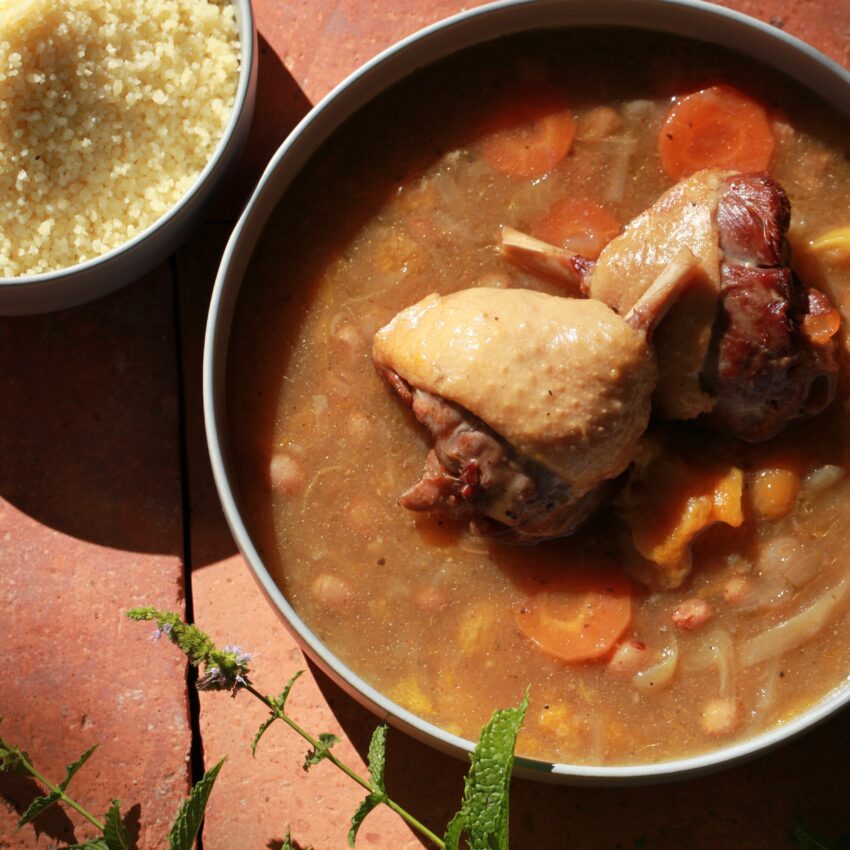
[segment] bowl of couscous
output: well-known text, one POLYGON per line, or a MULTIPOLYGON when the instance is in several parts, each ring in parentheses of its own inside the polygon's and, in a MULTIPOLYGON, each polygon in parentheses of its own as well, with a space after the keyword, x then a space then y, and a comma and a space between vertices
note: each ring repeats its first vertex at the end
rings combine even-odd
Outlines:
POLYGON ((0 0, 0 314, 11 315, 51 311, 87 302, 130 283, 167 257, 189 234, 213 188, 245 141, 253 111, 257 69, 256 32, 249 0, 0 0))

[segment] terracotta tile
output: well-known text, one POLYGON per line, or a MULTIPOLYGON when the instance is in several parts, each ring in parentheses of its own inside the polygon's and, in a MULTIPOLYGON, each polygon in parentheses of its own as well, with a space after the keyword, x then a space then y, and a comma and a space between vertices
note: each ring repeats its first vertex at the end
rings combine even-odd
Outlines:
POLYGON ((845 66, 850 66, 850 4, 843 0, 749 0, 728 0, 728 2, 717 3, 769 23, 810 44, 845 66))
MULTIPOLYGON (((95 814, 103 815, 113 797, 120 797, 138 833, 140 848, 161 847, 176 808, 187 789, 190 734, 183 661, 149 644, 150 627, 125 620, 125 609, 145 602, 181 611, 183 603, 182 517, 171 272, 167 264, 131 287, 96 304, 54 315, 0 320, 0 459, 0 639, 4 648, 0 662, 2 737, 25 748, 48 778, 61 779, 66 765, 96 742, 101 746, 70 787, 95 814)), ((15 835, 15 810, 0 807, 0 848, 45 848, 91 836, 93 829, 75 814, 57 808, 15 835)), ((37 793, 34 784, 3 776, 0 788, 18 811, 37 793)))

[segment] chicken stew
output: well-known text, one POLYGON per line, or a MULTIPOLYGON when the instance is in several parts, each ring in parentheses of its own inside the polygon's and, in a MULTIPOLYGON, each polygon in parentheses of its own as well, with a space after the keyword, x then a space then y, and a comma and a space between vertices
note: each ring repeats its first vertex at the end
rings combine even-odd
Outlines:
POLYGON ((675 38, 595 30, 528 34, 466 52, 404 82, 357 115, 323 148, 267 224, 240 295, 229 357, 228 400, 244 512, 262 557, 293 605, 322 641, 352 669, 403 707, 456 734, 474 738, 495 707, 516 703, 529 684, 532 702, 517 750, 524 756, 582 764, 650 763, 698 753, 782 724, 845 683, 850 673, 850 500, 845 323, 850 305, 850 160, 847 129, 810 94, 731 54, 675 38))

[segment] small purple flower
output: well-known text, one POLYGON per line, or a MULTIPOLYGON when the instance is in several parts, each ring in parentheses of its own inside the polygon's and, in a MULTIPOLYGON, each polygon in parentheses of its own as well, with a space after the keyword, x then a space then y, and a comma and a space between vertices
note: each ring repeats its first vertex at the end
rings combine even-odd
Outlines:
POLYGON ((155 628, 151 634, 150 638, 151 642, 159 640, 162 634, 169 635, 172 630, 172 624, 167 622, 155 628))
POLYGON ((236 661, 238 665, 243 666, 249 662, 252 658, 252 653, 243 650, 237 645, 233 645, 227 644, 225 647, 225 652, 230 652, 236 654, 236 661))
POLYGON ((205 670, 205 675, 198 680, 196 687, 200 690, 212 690, 219 689, 226 686, 225 678, 217 667, 212 667, 205 670))

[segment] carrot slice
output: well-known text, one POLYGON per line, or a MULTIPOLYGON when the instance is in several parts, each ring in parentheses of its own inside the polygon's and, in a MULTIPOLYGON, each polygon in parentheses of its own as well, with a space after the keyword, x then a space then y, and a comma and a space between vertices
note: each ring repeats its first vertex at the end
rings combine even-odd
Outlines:
POLYGON ((586 200, 562 199, 555 203, 545 215, 531 225, 530 232, 535 237, 591 259, 596 259, 608 242, 620 233, 621 228, 619 222, 600 204, 586 200))
POLYGON ((616 570, 591 570, 585 567, 575 568, 565 567, 557 572, 548 570, 545 576, 534 576, 538 591, 528 599, 515 615, 517 625, 521 632, 544 652, 568 663, 577 663, 601 658, 611 650, 627 628, 631 620, 632 588, 628 579, 616 570))
POLYGON ((497 106, 494 116, 483 127, 482 151, 485 159, 496 170, 509 176, 532 178, 543 176, 554 168, 569 152, 575 136, 575 120, 567 102, 559 92, 546 88, 524 86, 515 88, 505 94, 497 106))
POLYGON ((774 150, 775 142, 766 111, 760 104, 729 85, 718 85, 676 99, 662 122, 657 139, 663 168, 672 179, 680 180, 706 167, 726 168, 743 171, 758 171, 766 168, 774 150))

